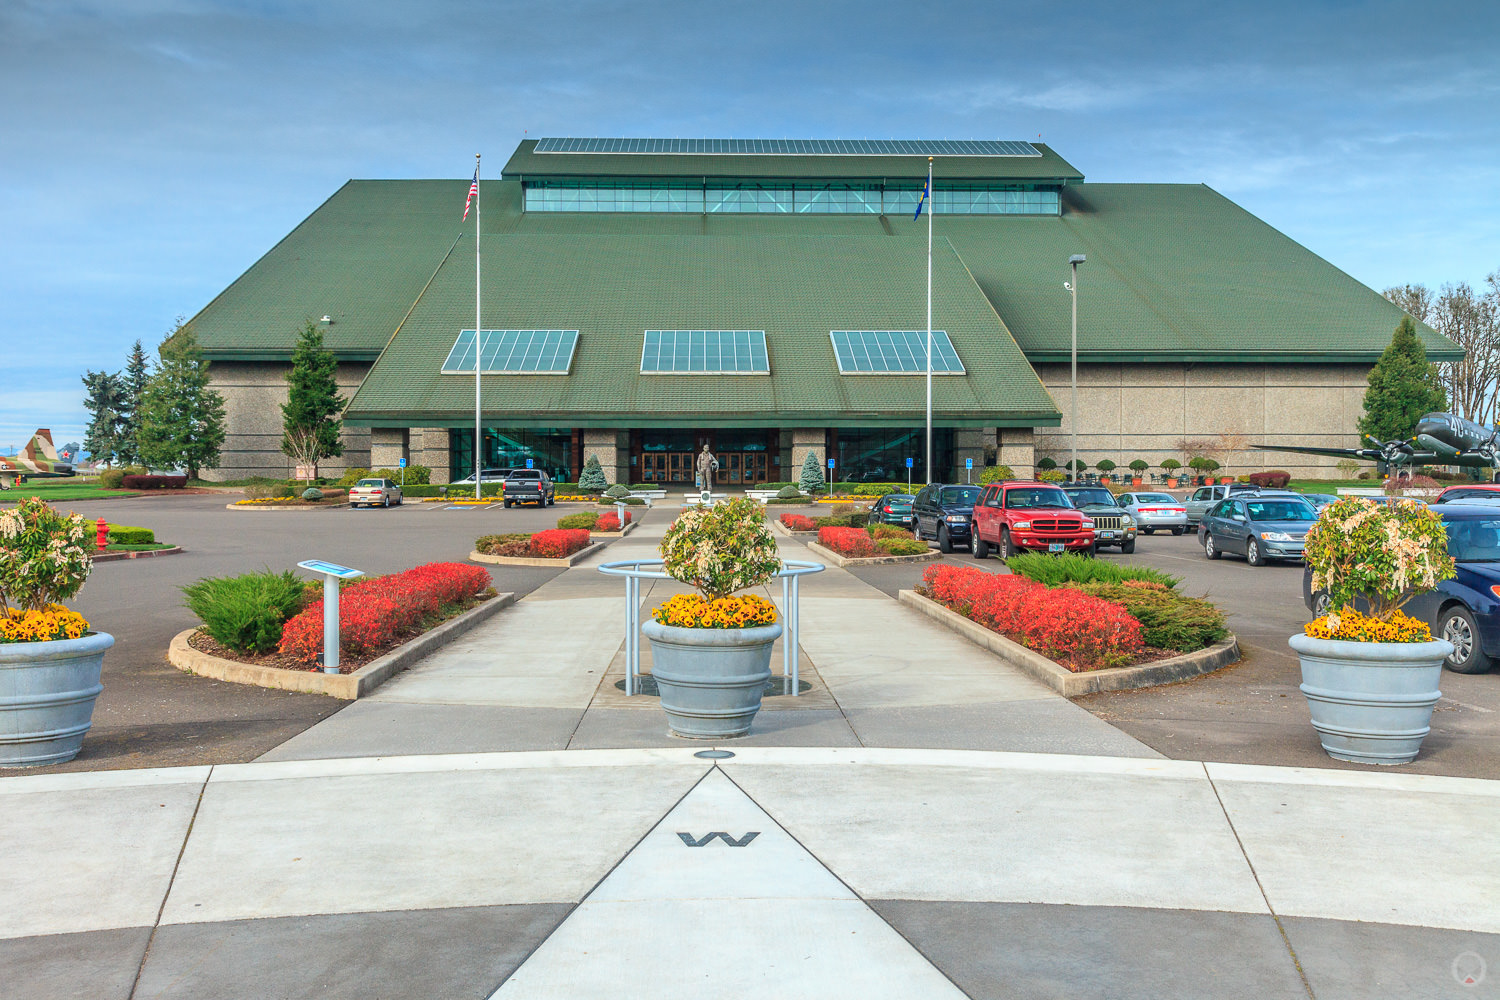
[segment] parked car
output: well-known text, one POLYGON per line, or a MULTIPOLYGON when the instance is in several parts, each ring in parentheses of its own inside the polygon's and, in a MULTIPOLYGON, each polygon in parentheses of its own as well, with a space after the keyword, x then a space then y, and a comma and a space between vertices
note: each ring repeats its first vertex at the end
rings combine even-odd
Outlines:
POLYGON ((1500 484, 1465 484, 1447 487, 1431 502, 1439 504, 1477 500, 1483 500, 1500 499, 1500 484))
POLYGON ((1181 535, 1186 531, 1188 524, 1185 504, 1170 494, 1158 492, 1136 492, 1119 495, 1117 502, 1135 518, 1142 533, 1150 535, 1159 530, 1170 530, 1173 535, 1181 535))
POLYGON ((1134 553, 1136 544, 1137 520, 1107 488, 1097 487, 1064 485, 1063 490, 1075 508, 1083 511, 1094 522, 1095 548, 1106 546, 1118 546, 1124 554, 1134 553))
POLYGON ((1003 559, 1027 549, 1054 552, 1072 551, 1092 554, 1095 550, 1094 522, 1090 516, 1075 508, 1062 488, 1037 481, 1005 481, 986 485, 973 511, 973 555, 979 559, 986 558, 993 547, 1003 559))
POLYGON ((941 552, 952 552, 955 544, 970 546, 970 523, 974 506, 981 492, 982 487, 959 484, 929 484, 919 491, 913 501, 912 508, 914 536, 919 540, 935 539, 941 552))
POLYGON ((1197 533, 1208 559, 1218 559, 1223 553, 1242 554, 1251 566, 1261 566, 1271 561, 1303 558, 1307 531, 1318 518, 1310 504, 1297 497, 1264 497, 1253 494, 1223 499, 1200 518, 1197 533))
POLYGON ((544 471, 535 469, 515 469, 505 480, 502 487, 502 498, 504 507, 508 509, 518 503, 536 503, 541 506, 550 506, 555 504, 555 491, 552 480, 544 471))
MULTIPOLYGON (((1456 576, 1440 582, 1435 590, 1413 598, 1402 610, 1410 616, 1428 622, 1435 636, 1453 643, 1454 651, 1444 663, 1448 669, 1462 673, 1481 673, 1490 670, 1500 654, 1500 572, 1500 511, 1488 504, 1445 503, 1434 507, 1448 532, 1448 548, 1456 563, 1456 576)), ((1330 611, 1327 591, 1311 590, 1311 569, 1307 569, 1303 581, 1304 602, 1316 618, 1330 611)))
MULTIPOLYGON (((481 474, 483 483, 503 483, 514 470, 513 468, 484 468, 481 474)), ((476 477, 472 474, 449 484, 450 486, 474 485, 476 477)))
POLYGON ((1319 513, 1326 507, 1337 501, 1339 497, 1335 495, 1314 493, 1300 494, 1305 501, 1312 505, 1315 511, 1319 513))
POLYGON ((1258 492, 1259 488, 1251 484, 1232 483, 1198 488, 1183 502, 1188 523, 1196 524, 1207 510, 1233 493, 1248 492, 1258 492))
POLYGON ((362 506, 377 506, 390 507, 393 503, 398 506, 403 503, 402 488, 391 480, 380 478, 366 478, 360 480, 349 489, 348 501, 351 508, 362 506))
POLYGON ((894 524, 908 527, 912 526, 914 494, 890 493, 878 498, 871 509, 870 520, 876 523, 894 524))

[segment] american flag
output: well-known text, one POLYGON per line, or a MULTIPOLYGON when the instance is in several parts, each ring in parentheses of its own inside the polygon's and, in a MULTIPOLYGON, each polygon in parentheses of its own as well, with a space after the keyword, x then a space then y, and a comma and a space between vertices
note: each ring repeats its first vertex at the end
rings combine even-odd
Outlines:
POLYGON ((477 167, 467 196, 463 216, 463 221, 466 221, 473 200, 478 194, 478 170, 477 167))

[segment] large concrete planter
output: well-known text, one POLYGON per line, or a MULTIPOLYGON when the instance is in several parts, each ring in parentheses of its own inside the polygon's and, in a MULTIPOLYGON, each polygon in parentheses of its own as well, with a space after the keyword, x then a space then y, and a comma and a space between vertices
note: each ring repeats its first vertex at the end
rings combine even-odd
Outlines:
POLYGON ((1433 708, 1441 695, 1438 685, 1444 660, 1454 649, 1445 639, 1418 643, 1387 643, 1328 640, 1294 634, 1288 643, 1299 654, 1303 680, 1300 687, 1306 698, 1324 750, 1334 759, 1373 764, 1403 764, 1414 760, 1427 733, 1433 708))
POLYGON ((0 767, 34 766, 65 762, 76 756, 90 727, 94 703, 102 688, 100 681, 104 653, 115 643, 112 635, 93 632, 78 639, 68 639, 45 642, 0 644, 0 767))
POLYGON ((724 739, 746 735, 761 704, 764 689, 771 676, 770 661, 773 643, 783 632, 781 623, 742 629, 681 628, 649 620, 641 626, 652 647, 652 673, 659 690, 661 704, 674 734, 694 739, 724 739))

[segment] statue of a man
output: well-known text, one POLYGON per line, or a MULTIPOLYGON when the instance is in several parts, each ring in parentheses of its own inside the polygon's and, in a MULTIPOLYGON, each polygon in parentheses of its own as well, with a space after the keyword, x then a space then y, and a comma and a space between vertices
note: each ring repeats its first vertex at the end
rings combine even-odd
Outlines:
POLYGON ((709 445, 705 442, 700 453, 697 457, 695 466, 698 485, 700 489, 710 489, 713 481, 713 474, 719 466, 717 458, 710 452, 709 445))

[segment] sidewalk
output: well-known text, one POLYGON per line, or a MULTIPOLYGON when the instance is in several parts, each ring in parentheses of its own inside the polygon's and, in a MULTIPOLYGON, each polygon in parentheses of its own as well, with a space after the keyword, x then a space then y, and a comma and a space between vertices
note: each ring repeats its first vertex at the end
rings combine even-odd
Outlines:
MULTIPOLYGON (((1491 856, 1500 816, 1500 782, 1385 773, 1168 761, 839 569, 804 580, 800 667, 808 692, 768 699, 750 738, 731 742, 724 760, 695 757, 709 746, 670 737, 655 699, 620 692, 624 583, 577 566, 384 688, 250 764, 0 777, 0 997, 31 998, 608 998, 654 1000, 833 998, 1429 998, 1500 996, 1500 873, 1491 856)), ((604 550, 608 560, 653 556, 661 528, 648 526, 604 550)), ((665 581, 642 595, 648 607, 677 591, 665 581)))

